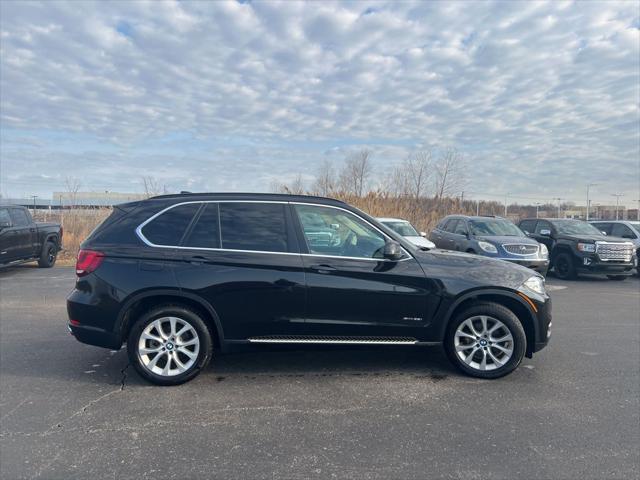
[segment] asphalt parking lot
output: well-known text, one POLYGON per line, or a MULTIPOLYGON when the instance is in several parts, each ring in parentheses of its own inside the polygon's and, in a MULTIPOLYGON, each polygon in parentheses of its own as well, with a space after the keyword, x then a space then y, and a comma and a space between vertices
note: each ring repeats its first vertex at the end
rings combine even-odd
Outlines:
POLYGON ((619 283, 596 278, 567 282, 549 278, 555 308, 552 344, 508 377, 494 381, 474 380, 454 372, 439 349, 396 347, 370 348, 254 349, 218 356, 207 371, 186 385, 167 389, 144 383, 127 364, 126 351, 113 352, 80 344, 67 333, 65 299, 74 282, 73 268, 43 270, 27 265, 0 271, 0 476, 4 479, 143 478, 460 478, 464 479, 511 478, 638 478, 640 474, 640 282, 637 277, 619 283))

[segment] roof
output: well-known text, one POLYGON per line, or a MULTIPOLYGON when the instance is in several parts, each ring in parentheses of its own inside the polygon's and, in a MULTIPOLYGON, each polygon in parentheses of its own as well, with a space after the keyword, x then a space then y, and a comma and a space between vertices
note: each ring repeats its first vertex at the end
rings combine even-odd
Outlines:
POLYGON ((253 193, 239 192, 235 193, 227 192, 201 192, 199 193, 186 192, 178 194, 172 194, 156 196, 148 200, 169 200, 173 199, 190 201, 201 200, 244 200, 267 201, 300 202, 326 204, 338 205, 342 206, 347 205, 343 202, 334 198, 306 195, 300 195, 273 193, 253 193))
POLYGON ((473 215, 474 216, 459 214, 453 214, 445 217, 446 218, 459 218, 471 220, 485 220, 488 218, 492 218, 496 219, 505 220, 505 218, 500 216, 492 215, 481 215, 477 216, 473 215))

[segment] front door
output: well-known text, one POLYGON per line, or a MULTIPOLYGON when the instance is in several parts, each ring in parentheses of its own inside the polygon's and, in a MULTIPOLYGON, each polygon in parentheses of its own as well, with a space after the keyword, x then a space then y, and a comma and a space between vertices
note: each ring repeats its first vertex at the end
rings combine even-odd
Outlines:
POLYGON ((327 336, 403 336, 419 338, 423 336, 437 305, 436 297, 429 290, 427 279, 419 263, 408 252, 400 261, 393 261, 382 258, 386 236, 371 224, 347 210, 336 207, 302 204, 293 204, 293 209, 299 222, 302 250, 306 250, 302 257, 306 274, 307 294, 307 307, 305 327, 305 334, 327 336))

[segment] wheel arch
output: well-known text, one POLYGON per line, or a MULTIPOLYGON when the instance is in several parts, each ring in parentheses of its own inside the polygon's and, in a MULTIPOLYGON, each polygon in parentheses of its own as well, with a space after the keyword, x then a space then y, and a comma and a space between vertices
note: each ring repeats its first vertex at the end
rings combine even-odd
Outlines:
POLYGON ((119 313, 116 325, 121 337, 123 344, 127 339, 128 335, 134 322, 143 312, 147 311, 157 305, 166 304, 172 304, 181 305, 194 310, 202 316, 203 320, 209 326, 214 346, 222 347, 224 343, 224 334, 221 322, 219 317, 213 306, 199 296, 191 293, 178 290, 168 289, 157 289, 138 293, 131 296, 124 304, 119 313))
POLYGON ((535 314, 531 308, 526 302, 517 292, 508 290, 494 289, 482 289, 465 293, 456 298, 451 304, 447 310, 441 323, 441 330, 438 337, 444 342, 447 329, 450 323, 456 316, 460 312, 473 305, 484 302, 491 302, 504 306, 513 312, 523 325, 527 341, 526 349, 525 353, 527 357, 531 358, 535 349, 536 340, 538 337, 538 329, 535 314))

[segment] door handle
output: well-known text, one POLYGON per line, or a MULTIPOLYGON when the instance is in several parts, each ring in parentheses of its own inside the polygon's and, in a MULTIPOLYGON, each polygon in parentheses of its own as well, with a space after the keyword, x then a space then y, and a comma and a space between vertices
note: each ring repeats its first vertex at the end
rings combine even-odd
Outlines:
POLYGON ((206 260, 207 259, 203 256, 193 256, 189 258, 189 262, 194 265, 199 265, 203 264, 206 260))
POLYGON ((310 269, 319 272, 317 273, 327 274, 333 272, 337 270, 336 268, 330 265, 324 264, 319 264, 317 265, 312 265, 311 264, 310 269))

